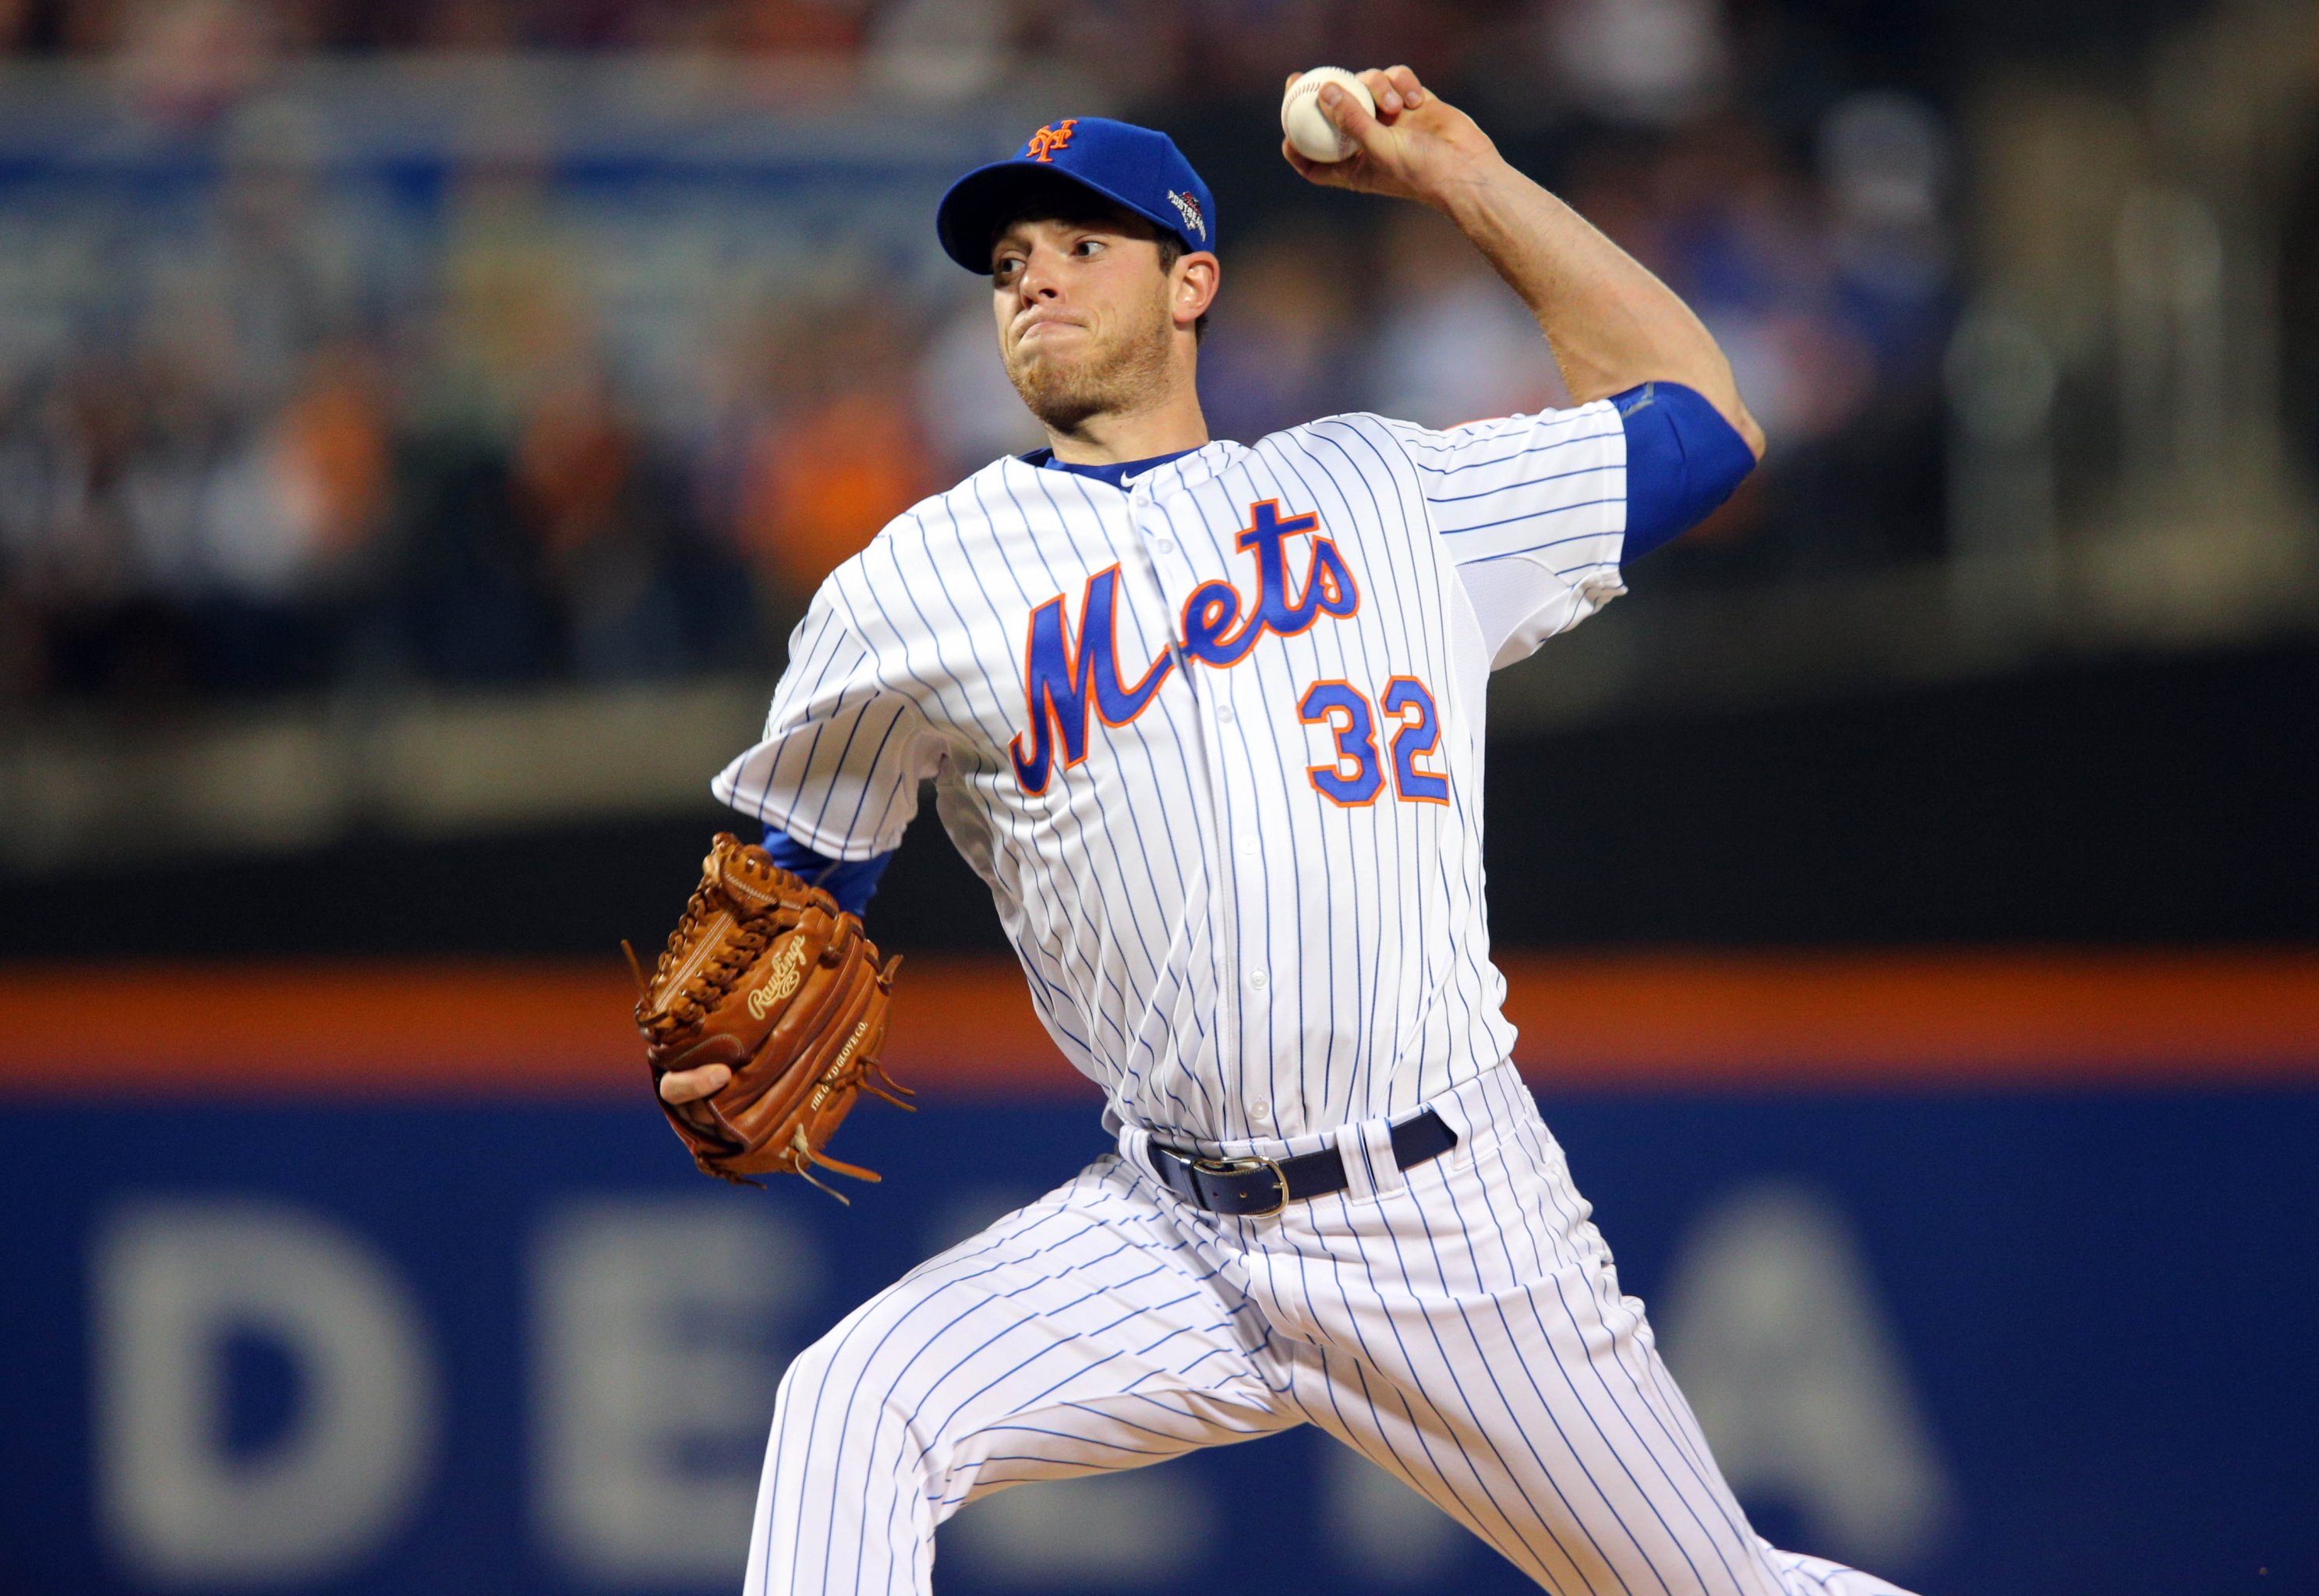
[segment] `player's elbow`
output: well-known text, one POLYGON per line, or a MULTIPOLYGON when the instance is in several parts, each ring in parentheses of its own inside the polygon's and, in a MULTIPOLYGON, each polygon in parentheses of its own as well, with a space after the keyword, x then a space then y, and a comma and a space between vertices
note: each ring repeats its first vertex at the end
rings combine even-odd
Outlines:
POLYGON ((1625 564, 1675 537, 1707 517, 1728 498, 1761 458, 1764 437, 1742 406, 1730 410, 1688 384, 1656 380, 1614 397, 1626 442, 1627 518, 1620 558, 1625 564))
POLYGON ((1739 393, 1735 376, 1719 351, 1713 370, 1688 377, 1674 377, 1674 382, 1687 387, 1732 428, 1748 450, 1754 463, 1760 463, 1766 452, 1768 438, 1739 393))

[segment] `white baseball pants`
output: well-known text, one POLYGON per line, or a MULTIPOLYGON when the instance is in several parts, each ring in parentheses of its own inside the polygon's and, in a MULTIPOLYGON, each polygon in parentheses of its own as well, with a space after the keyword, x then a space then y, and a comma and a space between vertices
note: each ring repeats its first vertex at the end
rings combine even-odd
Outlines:
POLYGON ((935 1528, 963 1503, 1013 1484, 1149 1465, 1196 1448, 1252 1439, 1311 1421, 1403 1480, 1557 1596, 1906 1596, 1890 1584, 1836 1564, 1776 1550, 1752 1533, 1659 1357, 1639 1301, 1620 1294, 1610 1256, 1525 1086, 1503 1067, 1433 1103, 1460 1138, 1455 1150, 1403 1173, 1394 1166, 1384 1119, 1295 1141, 1227 1144, 1223 1152, 1280 1158, 1335 1143, 1355 1179, 1351 1188, 1258 1220, 1212 1216, 1166 1192, 1141 1164, 1141 1132, 1060 1188, 915 1270, 859 1308, 796 1360, 783 1379, 758 1501, 746 1596, 851 1596, 929 1591, 935 1528))

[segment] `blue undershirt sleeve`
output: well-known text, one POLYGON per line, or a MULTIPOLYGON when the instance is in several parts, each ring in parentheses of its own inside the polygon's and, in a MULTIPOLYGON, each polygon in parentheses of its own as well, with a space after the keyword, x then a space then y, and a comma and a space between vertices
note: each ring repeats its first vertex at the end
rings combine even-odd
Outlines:
POLYGON ((775 825, 766 825, 764 846, 775 863, 830 893, 842 909, 862 916, 894 853, 889 851, 862 861, 847 861, 833 859, 802 844, 775 825))
POLYGON ((1728 498, 1756 463, 1753 453, 1738 432, 1698 392, 1682 384, 1653 381, 1612 396, 1627 440, 1628 519, 1620 562, 1629 563, 1700 522, 1728 498))

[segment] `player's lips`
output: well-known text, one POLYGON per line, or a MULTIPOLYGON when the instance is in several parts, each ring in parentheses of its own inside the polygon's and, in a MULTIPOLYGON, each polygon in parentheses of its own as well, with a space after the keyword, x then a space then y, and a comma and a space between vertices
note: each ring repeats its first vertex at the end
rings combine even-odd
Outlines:
POLYGON ((1058 317, 1048 316, 1031 320, 1021 327, 1017 334, 1017 343, 1026 340, 1037 334, 1064 329, 1085 330, 1083 324, 1058 317))

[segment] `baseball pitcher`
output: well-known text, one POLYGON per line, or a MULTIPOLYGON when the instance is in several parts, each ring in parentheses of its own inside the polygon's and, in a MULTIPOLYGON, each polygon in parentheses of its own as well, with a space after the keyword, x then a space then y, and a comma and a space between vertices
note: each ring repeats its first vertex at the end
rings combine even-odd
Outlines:
POLYGON ((990 283, 998 356, 1050 440, 908 509, 828 578, 795 635, 762 738, 716 779, 717 798, 762 826, 763 848, 726 838, 640 1005, 664 1107, 707 1170, 862 1175, 822 1149, 858 1092, 896 1093, 874 1061, 895 971, 863 938, 859 915, 930 778, 948 834, 988 885, 1054 1043, 1105 1091, 1117 1151, 875 1295, 797 1358, 781 1384, 744 1579, 749 1596, 927 1592, 936 1528, 963 1503, 1016 1483, 1130 1468, 1311 1423, 1394 1474, 1560 1596, 1891 1596, 1880 1579, 1768 1546, 1749 1528, 1515 1069, 1484 910, 1482 766, 1487 679, 1620 593, 1620 566, 1695 523, 1734 489, 1763 448, 1718 345, 1677 297, 1569 208, 1505 163, 1476 123, 1397 68, 1326 84, 1313 101, 1340 137, 1339 160, 1282 150, 1307 180, 1431 206, 1450 220, 1535 311, 1576 406, 1435 430, 1373 414, 1337 415, 1246 443, 1210 438, 1194 386, 1198 348, 1223 277, 1213 196, 1165 135, 1101 118, 1062 118, 947 192, 935 223, 945 253, 990 283))

